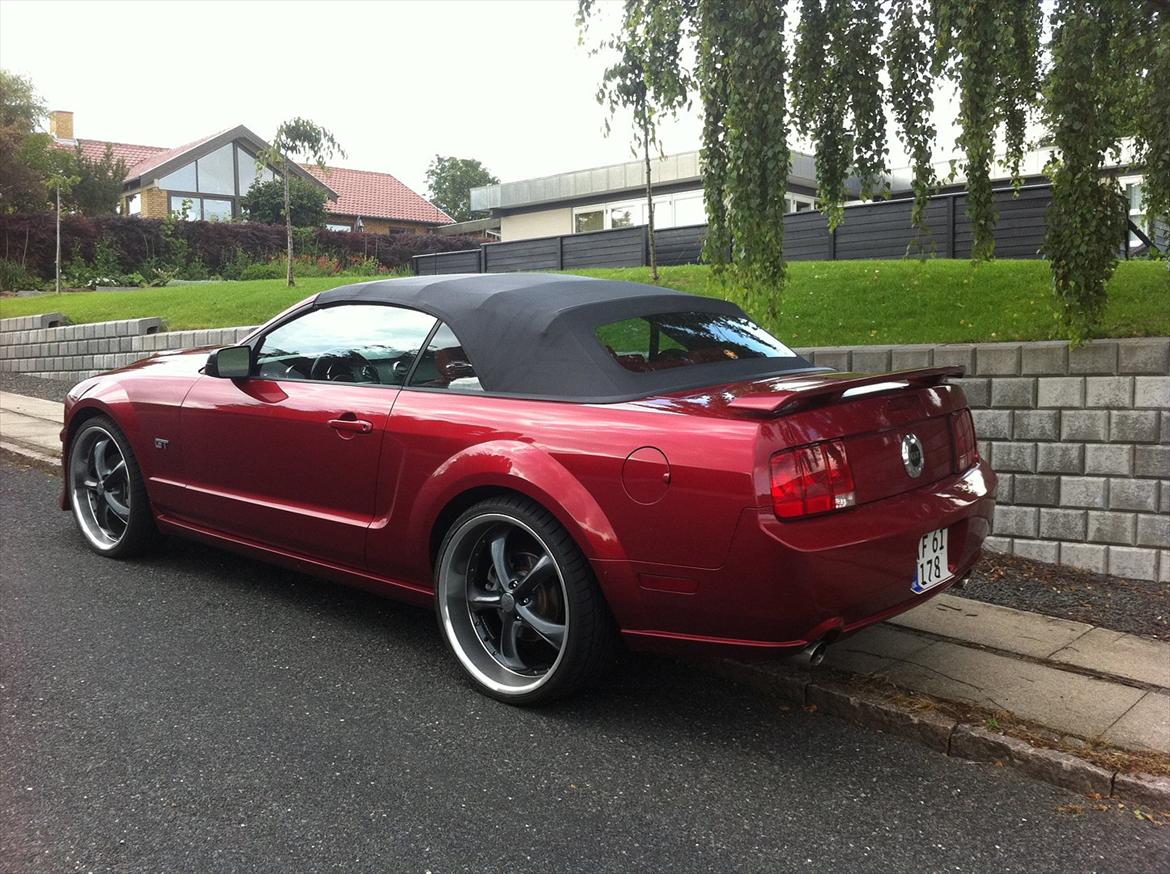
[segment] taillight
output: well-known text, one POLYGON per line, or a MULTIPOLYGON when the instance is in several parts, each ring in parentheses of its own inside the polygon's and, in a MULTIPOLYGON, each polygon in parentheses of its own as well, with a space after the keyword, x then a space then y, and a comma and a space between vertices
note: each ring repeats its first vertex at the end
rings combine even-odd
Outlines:
POLYGON ((955 460, 955 472, 962 473, 966 471, 976 463, 979 458, 972 416, 968 408, 951 414, 951 429, 953 444, 953 456, 955 460))
POLYGON ((854 484, 844 445, 841 440, 832 440, 777 453, 771 457, 771 490, 774 511, 779 518, 790 518, 825 513, 853 506, 856 502, 854 484))

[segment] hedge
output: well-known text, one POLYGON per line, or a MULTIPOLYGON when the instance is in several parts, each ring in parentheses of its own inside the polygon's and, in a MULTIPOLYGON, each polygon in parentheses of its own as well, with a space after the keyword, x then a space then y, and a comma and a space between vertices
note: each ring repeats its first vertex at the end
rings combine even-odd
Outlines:
MULTIPOLYGON (((141 271, 147 262, 166 259, 169 251, 162 220, 112 216, 91 218, 78 215, 62 216, 62 258, 66 262, 78 255, 88 263, 93 259, 96 244, 108 240, 125 272, 141 271)), ((409 266, 413 255, 476 248, 480 241, 470 237, 404 233, 390 235, 335 231, 323 229, 296 229, 294 247, 297 254, 328 255, 346 262, 372 257, 388 269, 409 266)), ((286 236, 283 226, 248 222, 179 222, 172 222, 174 237, 186 241, 187 258, 201 260, 211 273, 218 274, 242 252, 252 261, 263 262, 286 252, 286 236)), ((23 265, 28 272, 44 279, 53 278, 55 258, 55 217, 51 214, 25 215, 0 215, 0 257, 23 265)))

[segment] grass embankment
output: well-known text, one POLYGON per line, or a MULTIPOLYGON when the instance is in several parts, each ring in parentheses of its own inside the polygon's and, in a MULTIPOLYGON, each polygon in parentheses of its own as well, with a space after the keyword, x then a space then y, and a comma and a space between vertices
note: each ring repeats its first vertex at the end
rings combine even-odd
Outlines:
MULTIPOLYGON (((752 313, 786 342, 798 346, 970 342, 1050 339, 1058 335, 1049 268, 1045 261, 998 261, 980 264, 946 260, 893 260, 889 261, 796 262, 789 265, 790 279, 781 295, 778 318, 773 321, 760 312, 752 313)), ((287 289, 282 280, 218 283, 127 292, 88 292, 0 301, 0 318, 60 310, 76 323, 160 315, 172 329, 258 324, 302 297, 336 286, 363 280, 347 277, 300 280, 297 288, 287 289)), ((1135 261, 1121 263, 1109 286, 1110 299, 1100 333, 1112 337, 1170 335, 1170 275, 1164 262, 1135 261)), ((705 265, 663 268, 662 285, 697 294, 736 299, 736 289, 721 285, 705 265)), ((578 271, 585 275, 646 282, 650 276, 647 268, 578 271)))

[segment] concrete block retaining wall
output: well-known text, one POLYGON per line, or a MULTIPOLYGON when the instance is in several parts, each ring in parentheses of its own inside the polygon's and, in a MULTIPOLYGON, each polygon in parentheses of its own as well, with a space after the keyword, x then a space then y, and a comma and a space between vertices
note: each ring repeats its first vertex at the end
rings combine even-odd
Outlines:
POLYGON ((144 318, 56 327, 9 327, 9 323, 17 323, 42 317, 4 319, 0 325, 0 370, 68 381, 74 381, 139 360, 153 352, 211 345, 232 345, 252 331, 253 327, 240 327, 167 332, 161 318, 144 318))
MULTIPOLYGON (((1170 582, 1170 337, 1095 341, 1072 351, 1066 342, 837 347, 800 350, 816 363, 844 370, 871 372, 956 364, 966 367, 967 377, 955 381, 964 387, 974 413, 981 451, 1000 475, 999 504, 991 547, 1017 555, 1122 576, 1170 582)), ((252 331, 251 327, 168 332, 159 318, 52 327, 65 321, 59 314, 0 320, 0 370, 72 381, 130 363, 153 352, 207 345, 231 345, 252 331)))
POLYGON ((1061 341, 930 346, 844 347, 800 350, 816 363, 844 370, 871 372, 956 364, 966 367, 967 377, 953 381, 963 386, 973 411, 981 452, 1001 477, 992 548, 1017 555, 1125 577, 1170 582, 1170 337, 1094 341, 1074 350, 1061 341))

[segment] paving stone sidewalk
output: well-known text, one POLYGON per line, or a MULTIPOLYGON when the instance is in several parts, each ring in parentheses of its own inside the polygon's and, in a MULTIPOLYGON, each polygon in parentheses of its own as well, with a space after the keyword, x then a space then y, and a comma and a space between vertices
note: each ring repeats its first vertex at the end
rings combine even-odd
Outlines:
POLYGON ((42 463, 58 464, 61 452, 60 433, 63 420, 63 404, 8 392, 0 391, 0 448, 8 450, 42 463))
MULTIPOLYGON (((830 648, 827 665, 844 671, 888 679, 899 686, 943 699, 1007 712, 1060 733, 1136 751, 1170 754, 1170 643, 944 594, 916 609, 863 632, 830 648)), ((42 462, 59 463, 62 404, 0 391, 0 446, 42 462)))

